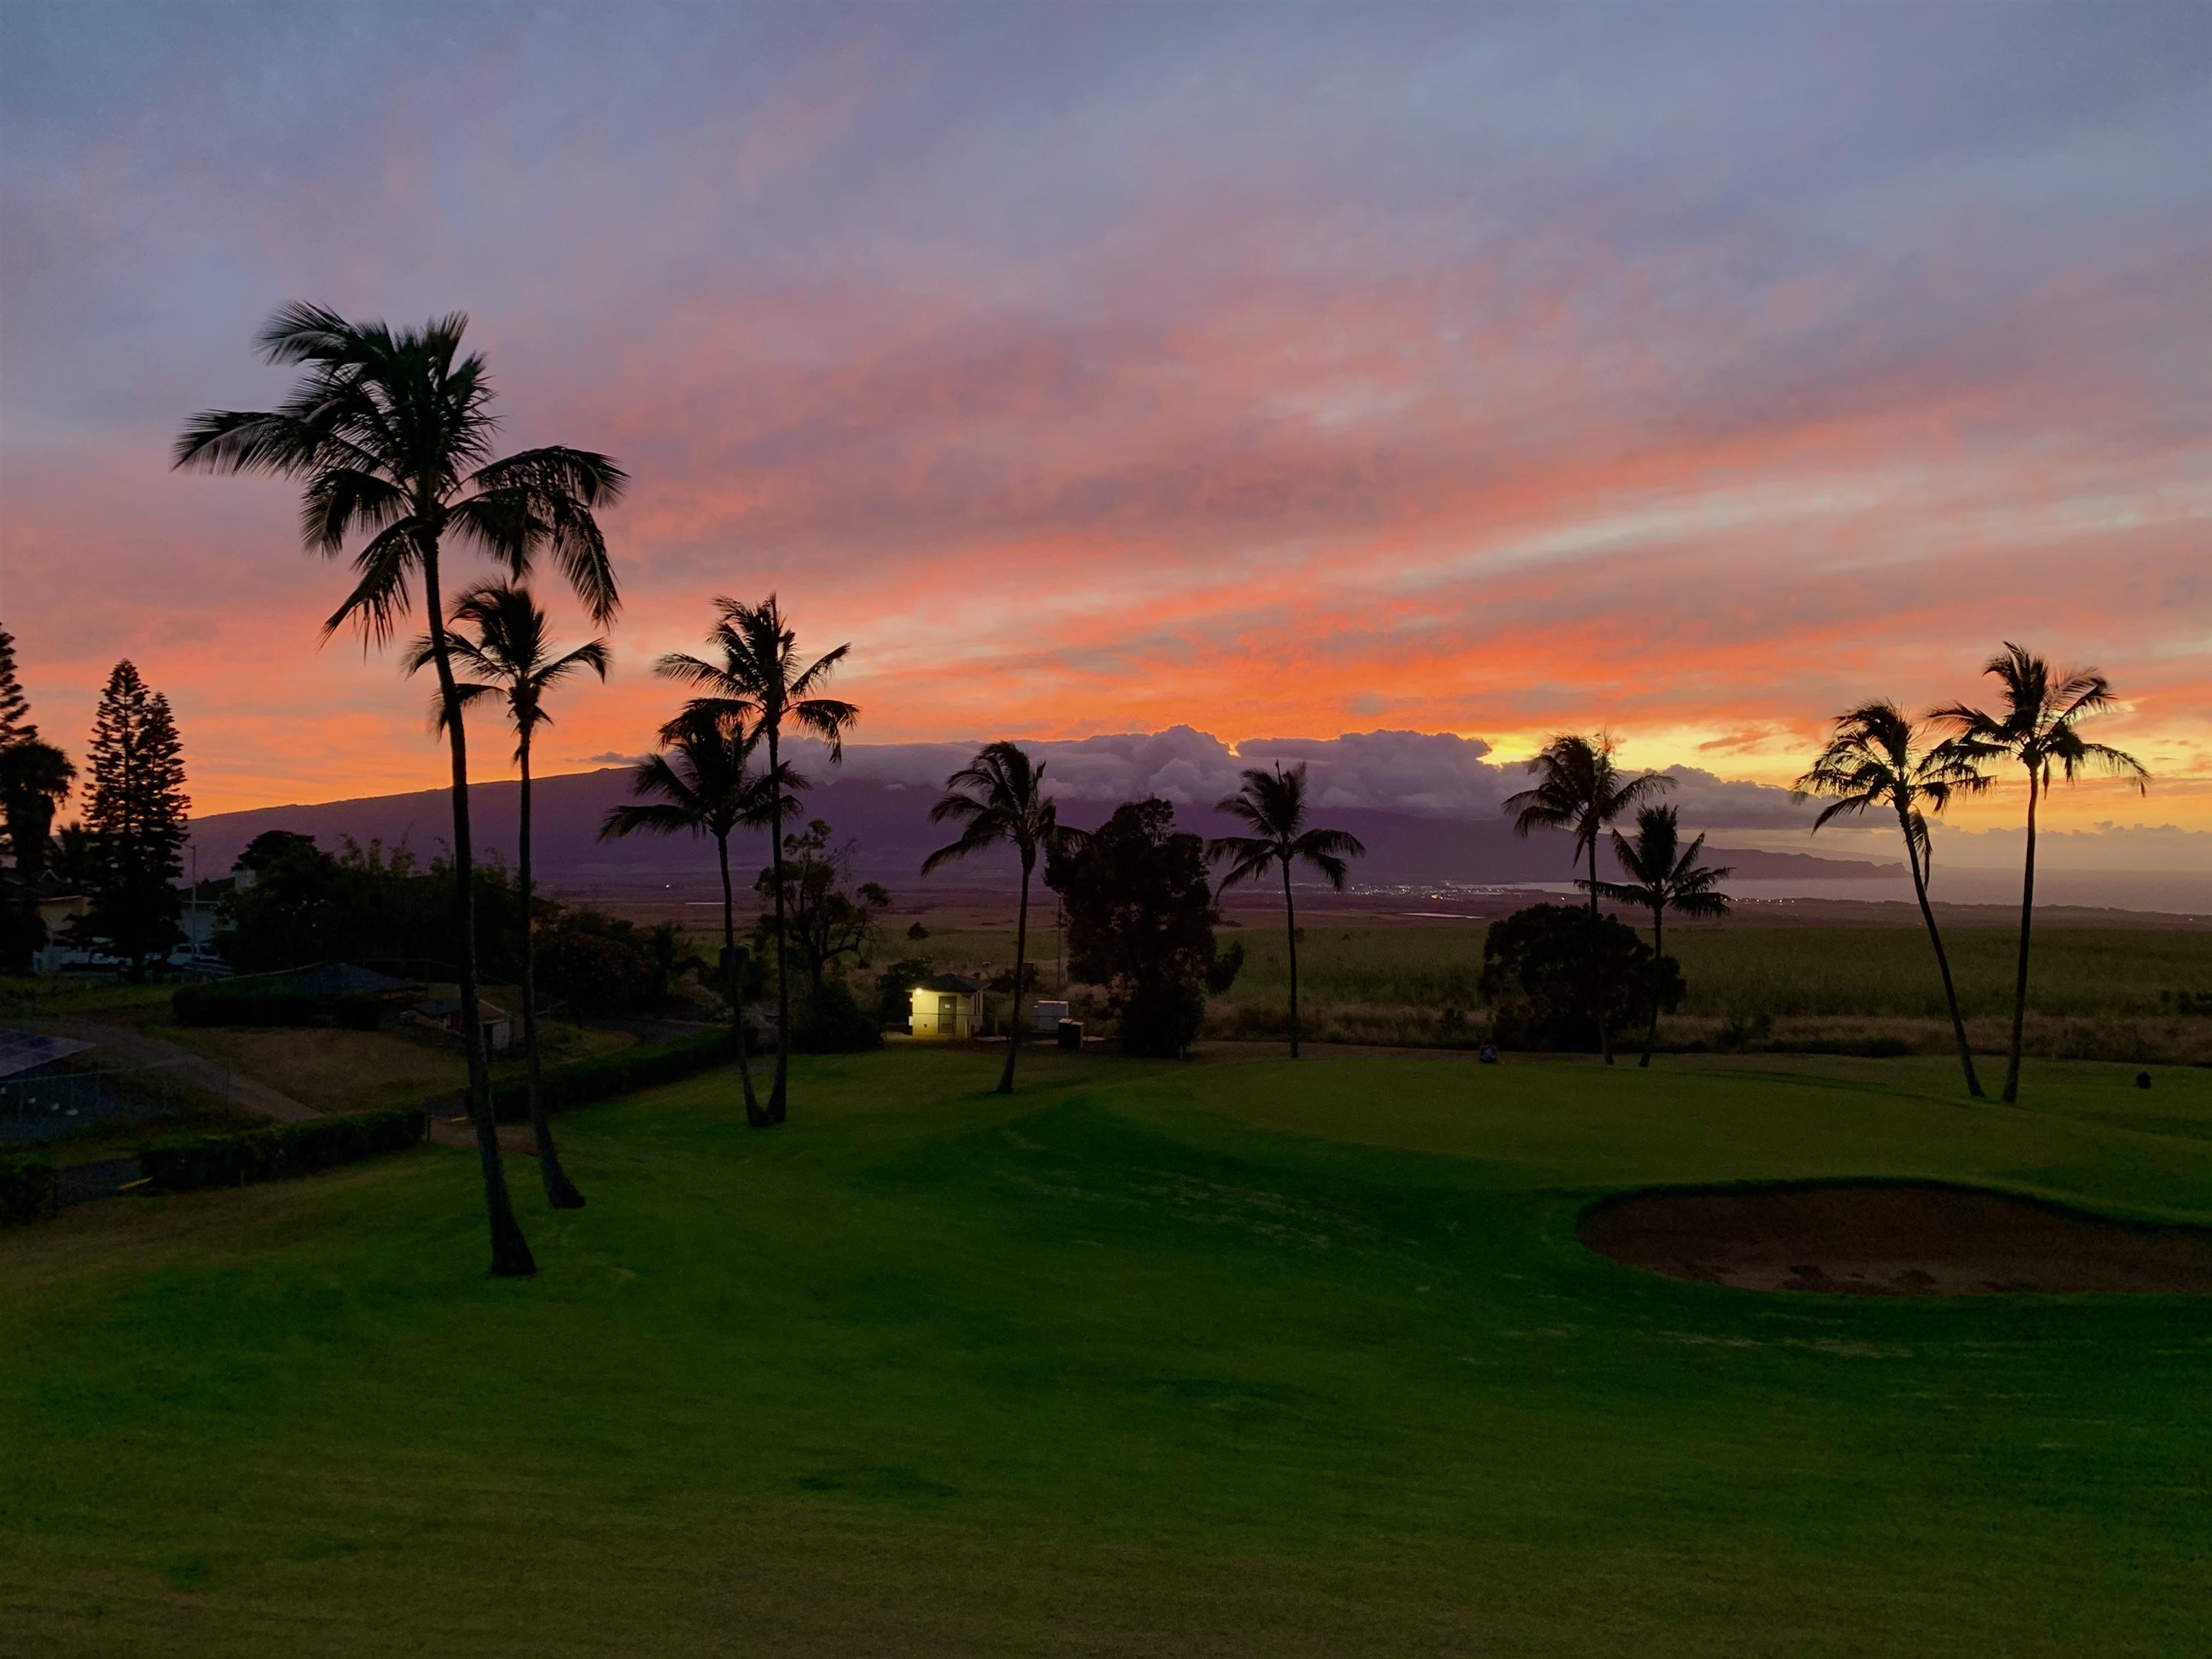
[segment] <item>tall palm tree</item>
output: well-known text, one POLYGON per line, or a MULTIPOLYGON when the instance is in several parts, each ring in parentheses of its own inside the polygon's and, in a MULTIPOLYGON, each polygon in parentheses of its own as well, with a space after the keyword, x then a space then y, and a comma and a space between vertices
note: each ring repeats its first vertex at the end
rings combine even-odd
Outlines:
MULTIPOLYGON (((536 730, 552 720, 544 704, 547 690, 580 669, 590 669, 605 680, 610 661, 609 643, 603 636, 559 655, 549 639, 549 618, 524 586, 485 583, 464 593, 453 605, 447 647, 460 671, 479 678, 457 683, 458 702, 464 707, 487 696, 501 699, 519 738, 514 756, 520 769, 519 863, 523 905, 522 990, 527 1099, 543 1183, 554 1208, 581 1208, 586 1200, 563 1170, 541 1100, 542 1071, 534 967, 532 750, 536 730)), ((418 641, 406 662, 407 672, 415 673, 434 663, 433 645, 427 638, 418 641)), ((442 696, 434 701, 434 720, 442 727, 447 710, 442 696)))
POLYGON ((617 584, 595 511, 618 500, 628 477, 606 455, 556 445, 495 458, 491 386, 482 355, 461 351, 467 319, 457 313, 413 329, 349 321, 323 307, 294 303, 277 312, 258 340, 265 361, 305 368, 287 400, 272 411, 204 411, 188 421, 174 447, 173 465, 228 473, 257 471, 303 481, 302 536, 309 550, 335 558, 356 532, 367 538, 352 558, 356 586, 324 625, 325 638, 351 623, 368 645, 388 642, 419 590, 449 738, 457 898, 463 942, 459 990, 471 1094, 495 1274, 527 1275, 536 1268, 507 1194, 490 1101, 489 1061, 479 1017, 465 738, 442 597, 443 556, 449 540, 474 547, 522 580, 540 555, 551 557, 597 624, 607 624, 619 606, 617 584))
POLYGON ((1317 871, 1340 892, 1346 884, 1348 859, 1364 855, 1364 845, 1348 832, 1307 827, 1306 766, 1302 763, 1286 771, 1277 762, 1271 769, 1245 769, 1239 793, 1218 801, 1216 810, 1243 822, 1255 834, 1217 838, 1207 844, 1209 862, 1228 858, 1231 865, 1219 884, 1220 889, 1266 874, 1270 865, 1279 866, 1285 904, 1290 980, 1291 1058, 1297 1058, 1300 1036, 1297 994, 1297 933, 1291 876, 1293 865, 1303 864, 1317 871))
MULTIPOLYGON (((1515 833, 1524 837, 1537 827, 1566 828, 1572 832, 1576 859, 1588 859, 1590 915, 1595 921, 1600 912, 1596 857, 1598 838, 1619 817, 1649 796, 1674 787, 1673 778, 1648 771, 1631 777, 1622 774, 1613 762, 1614 741, 1607 732, 1595 735, 1559 734, 1525 765, 1540 781, 1531 788, 1509 797, 1503 805, 1516 814, 1515 833)), ((1605 1064, 1613 1060, 1601 987, 1594 985, 1592 997, 1605 1064)))
POLYGON ((1021 869, 1013 1002, 1004 1065, 996 1091, 1005 1095, 1012 1092, 1018 1047, 1023 1029, 1022 1008, 1026 960, 1026 928, 1030 882, 1039 854, 1085 839, 1085 832, 1058 824, 1055 802, 1042 792, 1045 766, 1011 741, 985 744, 969 763, 947 778, 945 795, 931 808, 931 822, 959 821, 964 825, 957 840, 929 854, 921 867, 925 876, 945 863, 1005 842, 1015 848, 1021 869))
POLYGON ((740 722, 708 715, 678 720, 663 734, 670 747, 640 762, 632 776, 632 790, 638 801, 611 809, 599 832, 602 839, 617 839, 634 834, 707 836, 715 841, 721 888, 724 940, 721 961, 724 988, 731 1006, 743 1092, 749 1125, 765 1127, 769 1121, 756 1095, 746 1053, 739 949, 737 944, 728 842, 738 828, 763 828, 797 802, 787 793, 805 781, 782 767, 772 780, 751 767, 759 732, 740 722))
POLYGON ((35 885, 49 863, 51 827, 55 813, 67 798, 76 775, 76 766, 61 750, 33 736, 0 747, 0 819, 14 858, 15 878, 27 890, 35 885))
MULTIPOLYGON (((781 776, 780 744, 785 727, 825 742, 832 764, 842 763, 843 735, 860 715, 857 706, 819 695, 851 648, 842 644, 809 665, 803 665, 793 631, 773 592, 759 605, 747 605, 724 596, 714 600, 719 619, 706 640, 718 661, 680 653, 662 657, 655 672, 697 690, 677 723, 696 717, 751 725, 768 744, 769 775, 781 776)), ((777 1126, 787 1119, 790 1037, 789 963, 781 942, 787 938, 781 828, 784 791, 777 788, 770 796, 770 833, 777 940, 778 1047, 765 1123, 777 1126)))
POLYGON ((1932 876, 1932 842, 1928 817, 1942 812, 1956 794, 1979 793, 1988 782, 1973 760, 1952 744, 1926 744, 1913 723, 1894 702, 1884 700, 1869 702, 1837 715, 1828 744, 1794 787, 1797 795, 1832 798, 1814 823, 1814 832, 1838 817, 1884 809, 1895 816, 1904 840, 1917 899, 1936 959, 1969 1095, 1983 1097, 1948 960, 1928 892, 1932 876))
POLYGON ((2107 678, 2094 668, 2055 670, 2043 659, 2009 641, 1983 668, 1999 683, 2004 703, 1997 715, 1961 703, 1936 711, 1933 718, 1953 729, 1957 751, 1972 760, 2010 758, 2024 767, 2028 786, 2021 917, 2018 942, 2014 1004, 2004 1099, 2008 1104, 2017 1101, 2029 967, 2039 801, 2049 792, 2054 771, 2069 783, 2087 771, 2125 777, 2144 792, 2150 775, 2139 760, 2117 749, 2085 740, 2076 728, 2081 720, 2116 708, 2107 678))
MULTIPOLYGON (((1663 916, 1669 908, 1689 917, 1717 917, 1725 915, 1731 900, 1716 888, 1733 872, 1731 866, 1705 866, 1698 862, 1706 837, 1701 833, 1686 848, 1680 844, 1678 816, 1674 806, 1655 805, 1641 807, 1637 818, 1637 836, 1632 841, 1615 829, 1611 837, 1616 860, 1629 879, 1623 883, 1595 883, 1595 893, 1615 902, 1649 908, 1653 918, 1655 963, 1663 957, 1663 916)), ((1649 1067, 1654 1049, 1660 1011, 1655 996, 1640 1066, 1649 1067)))

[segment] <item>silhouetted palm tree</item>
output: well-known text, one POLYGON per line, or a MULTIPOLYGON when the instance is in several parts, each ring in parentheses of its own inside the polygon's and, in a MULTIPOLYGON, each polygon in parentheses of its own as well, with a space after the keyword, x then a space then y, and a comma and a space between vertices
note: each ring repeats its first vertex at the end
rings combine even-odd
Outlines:
POLYGON ((2075 728, 2081 720, 2115 708, 2108 678, 2094 668, 2053 671, 2046 661, 2010 641, 1984 665, 1984 672, 1997 679, 2003 696, 2002 714, 1995 715, 1960 703, 1936 711, 1932 718, 1954 728, 1955 750, 1971 760, 2010 758, 2025 768, 2029 786, 2021 917, 2018 944, 2014 1006, 2004 1101, 2017 1102, 2029 968, 2039 800, 2049 790, 2054 769, 2069 783, 2086 771, 2128 777, 2144 791, 2150 775, 2139 761, 2119 750, 2083 739, 2075 728))
MULTIPOLYGON (((1663 916, 1669 908, 1690 917, 1717 917, 1725 915, 1731 899, 1715 889, 1733 872, 1730 866, 1705 866, 1698 862, 1705 838, 1701 833, 1686 848, 1680 845, 1677 810, 1670 805, 1645 805, 1638 813, 1636 838, 1632 841, 1614 830, 1611 837, 1615 856, 1628 880, 1622 883, 1595 883, 1595 893, 1615 902, 1650 908, 1653 917, 1655 969, 1663 953, 1663 916)), ((1660 1010, 1655 994, 1640 1066, 1649 1066, 1655 1047, 1660 1010)))
POLYGON ((49 864, 51 829, 55 813, 67 798, 77 773, 75 765, 61 750, 33 736, 0 747, 0 815, 15 861, 15 877, 29 894, 49 864))
MULTIPOLYGON (((1595 921, 1598 915, 1596 847, 1599 837, 1617 817, 1648 796, 1674 787, 1674 779, 1648 771, 1631 777, 1621 774, 1613 761, 1614 742, 1608 734, 1559 734, 1525 765, 1540 780, 1534 787, 1507 798, 1504 807, 1516 813, 1515 833, 1524 837, 1538 826, 1570 829, 1577 859, 1588 858, 1590 914, 1595 921)), ((1613 1063, 1608 1024, 1604 1010, 1604 987, 1593 985, 1592 996, 1605 1063, 1613 1063)))
POLYGON ((1013 999, 1006 1056, 997 1092, 1012 1092, 1017 1050, 1023 1026, 1022 1012, 1026 956, 1026 926, 1030 879, 1039 854, 1083 839, 1085 833, 1058 824, 1055 802, 1042 793, 1045 767, 1013 743, 1002 741, 985 745, 969 763, 947 778, 945 795, 931 808, 931 822, 960 821, 964 826, 958 840, 928 854, 921 868, 925 876, 944 864, 1004 842, 1018 852, 1021 871, 1013 999))
POLYGON ((1340 892, 1345 887, 1349 858, 1364 855, 1364 846, 1349 832, 1305 827, 1307 767, 1302 763, 1285 772, 1279 762, 1271 769, 1245 769, 1240 792, 1217 802, 1216 810, 1244 822, 1255 834, 1217 838, 1207 845, 1208 861, 1232 860, 1219 884, 1220 890, 1266 873, 1271 865, 1279 865, 1285 908, 1289 965, 1291 1057, 1297 1058, 1300 1035, 1297 993, 1297 932, 1291 878, 1293 865, 1303 864, 1317 871, 1340 892))
MULTIPOLYGON (((479 678, 456 683, 457 701, 464 707, 487 696, 501 700, 519 738, 514 757, 520 768, 519 863, 523 905, 522 992, 527 1102, 542 1177, 549 1201, 554 1208, 582 1208, 585 1201, 562 1167, 541 1097, 542 1071, 535 977, 532 748, 535 731, 552 720, 544 707, 546 691, 579 669, 590 669, 605 680, 610 659, 608 642, 603 636, 558 656, 550 641, 548 617, 525 586, 487 583, 463 594, 453 605, 447 648, 459 670, 479 678)), ((411 674, 434 662, 434 647, 427 638, 418 641, 406 662, 411 674)), ((442 694, 434 700, 434 722, 442 729, 447 707, 442 694)))
POLYGON ((1943 811, 1955 794, 1978 793, 1987 782, 1973 760, 1950 744, 1924 744, 1914 725, 1893 702, 1876 700, 1838 715, 1829 743, 1795 786, 1797 795, 1832 797, 1814 823, 1814 832, 1838 816, 1884 809, 1895 815, 1905 844, 1916 896, 1936 956, 1967 1088, 1973 1097, 1983 1097, 1948 957, 1928 893, 1932 873, 1932 844, 1927 815, 1943 811))
MULTIPOLYGON (((841 763, 842 737, 860 712, 855 705, 818 695, 851 648, 844 644, 805 666, 795 647, 795 636, 773 593, 758 605, 746 605, 723 596, 714 600, 720 618, 706 641, 720 659, 713 661, 687 653, 670 653, 656 664, 656 672, 699 690, 678 720, 701 717, 751 725, 768 744, 770 775, 781 775, 780 742, 785 726, 825 742, 832 764, 841 763)), ((786 1120, 790 1036, 789 963, 781 942, 788 937, 783 874, 782 789, 772 792, 771 853, 776 921, 778 1018, 777 1060, 764 1121, 769 1126, 786 1120)))
POLYGON ((639 763, 632 775, 632 793, 641 802, 611 808, 600 830, 602 840, 641 834, 710 836, 716 844, 722 896, 723 945, 720 974, 732 1012, 744 1098, 749 1124, 763 1127, 769 1121, 757 1097, 750 1072, 743 1007, 742 958, 736 938, 728 843, 736 829, 767 827, 783 809, 797 805, 786 792, 804 783, 786 768, 778 769, 782 791, 750 765, 759 733, 738 721, 720 720, 710 714, 675 721, 662 735, 671 747, 639 763))
POLYGON ((273 411, 204 411, 189 420, 174 448, 174 465, 225 472, 258 471, 303 480, 303 537, 310 550, 336 557, 356 532, 368 538, 353 557, 357 585, 325 625, 325 637, 352 622, 368 644, 387 641, 411 605, 418 582, 450 740, 456 882, 463 945, 459 990, 471 1096, 496 1274, 529 1274, 535 1266, 507 1196, 490 1100, 489 1062, 478 1015, 472 862, 465 730, 447 640, 441 559, 449 538, 475 547, 521 580, 541 554, 552 557, 596 624, 605 625, 618 608, 617 587, 594 511, 619 499, 627 476, 605 454, 553 446, 493 458, 492 390, 481 355, 460 351, 467 319, 459 313, 397 331, 380 322, 355 324, 323 307, 294 303, 279 311, 258 337, 264 359, 307 369, 286 402, 273 411))

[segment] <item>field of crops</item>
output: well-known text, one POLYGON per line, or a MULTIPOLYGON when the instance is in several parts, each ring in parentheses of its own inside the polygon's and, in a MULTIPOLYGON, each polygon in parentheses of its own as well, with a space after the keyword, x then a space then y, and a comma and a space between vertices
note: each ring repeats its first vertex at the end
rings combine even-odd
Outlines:
MULTIPOLYGON (((1681 963, 1689 994, 1668 1025, 1672 1041, 1711 1046, 1728 1030, 1757 1031, 1756 1042, 1887 1052, 1940 1052, 1950 1042, 1939 976, 1924 933, 1909 928, 1724 927, 1671 930, 1667 948, 1681 963)), ((2030 1000, 2032 1048, 2050 1056, 2185 1063, 2212 1060, 2212 932, 2051 929, 2036 936, 2030 1000)), ((1301 999, 1308 1032, 1318 1040, 1416 1044, 1468 1040, 1481 1030, 1480 975, 1484 928, 1475 924, 1431 927, 1322 927, 1302 932, 1301 999)), ((1261 1038, 1283 1030, 1288 976, 1285 936, 1250 918, 1221 936, 1246 948, 1244 969, 1209 1018, 1216 1036, 1261 1038)), ((2008 1033, 2016 936, 2006 930, 1954 928, 1946 937, 1976 1046, 1996 1050, 2008 1033)), ((1011 963, 1012 933, 950 929, 890 948, 951 964, 1011 963)), ((1052 984, 1051 933, 1042 935, 1045 982, 1052 984)))

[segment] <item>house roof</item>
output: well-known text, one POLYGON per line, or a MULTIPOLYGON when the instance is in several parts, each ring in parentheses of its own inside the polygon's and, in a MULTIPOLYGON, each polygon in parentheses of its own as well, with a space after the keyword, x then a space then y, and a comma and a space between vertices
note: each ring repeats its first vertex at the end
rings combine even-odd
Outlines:
MULTIPOLYGON (((463 1005, 458 997, 434 997, 422 1000, 413 1006, 413 1012, 434 1018, 441 1019, 459 1017, 463 1005)), ((506 1011, 495 1004, 480 999, 478 1004, 479 1024, 487 1024, 510 1018, 506 1011)))
POLYGON ((979 988, 975 982, 959 975, 950 974, 940 974, 921 981, 913 988, 921 991, 973 994, 979 988))
POLYGON ((304 968, 285 975, 282 982, 285 989, 329 994, 385 994, 413 988, 420 981, 409 981, 347 963, 326 963, 304 968))

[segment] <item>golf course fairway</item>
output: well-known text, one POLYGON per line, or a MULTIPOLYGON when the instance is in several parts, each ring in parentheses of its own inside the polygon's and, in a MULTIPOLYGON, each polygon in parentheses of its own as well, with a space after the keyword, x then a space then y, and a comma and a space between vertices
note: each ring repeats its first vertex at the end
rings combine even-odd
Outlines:
POLYGON ((0 1650, 11 1655, 2190 1655, 2212 1650, 2212 1298, 2173 1295, 1852 1297, 1741 1290, 1646 1273, 1583 1248, 1577 1218, 1605 1195, 1651 1185, 1895 1176, 1982 1186, 2135 1220, 2212 1224, 2212 1072, 2031 1064, 2021 1107, 1970 1102, 1940 1061, 1661 1060, 1653 1068, 1348 1054, 1169 1065, 1031 1054, 1014 1097, 994 1096, 994 1054, 909 1049, 799 1063, 787 1127, 749 1133, 722 1073, 568 1115, 557 1125, 586 1210, 546 1212, 526 1164, 510 1164, 540 1277, 489 1279, 473 1155, 430 1147, 315 1177, 241 1190, 91 1204, 0 1235, 0 1650))

